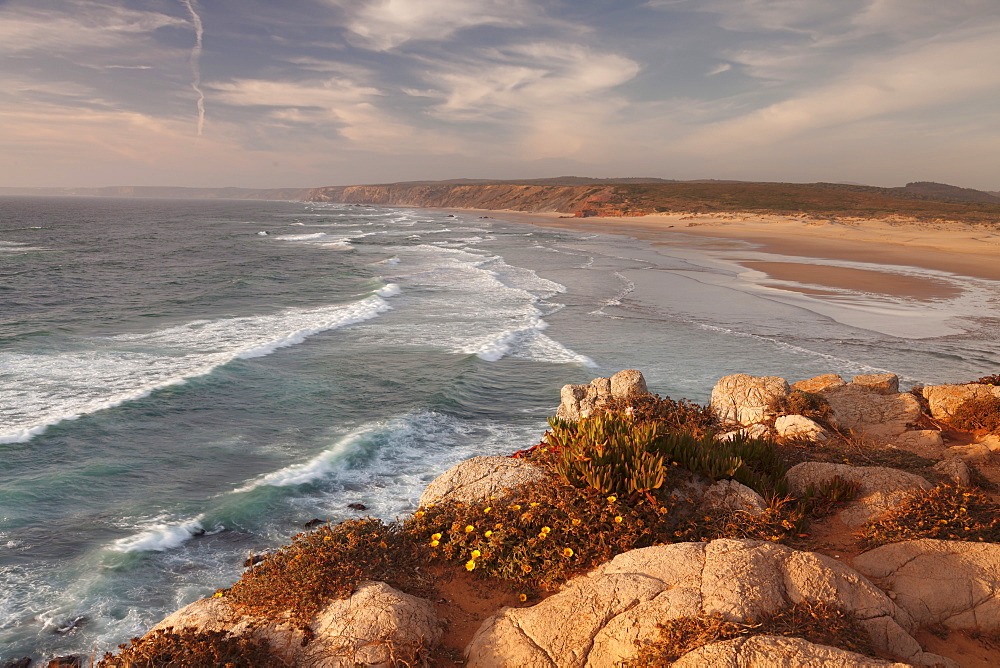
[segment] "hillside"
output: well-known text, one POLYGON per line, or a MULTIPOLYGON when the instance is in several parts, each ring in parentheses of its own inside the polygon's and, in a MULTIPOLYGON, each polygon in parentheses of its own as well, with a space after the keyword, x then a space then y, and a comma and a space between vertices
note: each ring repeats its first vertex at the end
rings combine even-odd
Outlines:
POLYGON ((995 224, 1000 220, 1000 199, 984 192, 932 183, 913 183, 901 188, 891 188, 821 183, 810 184, 727 182, 671 182, 640 180, 578 184, 570 177, 542 182, 422 182, 317 188, 309 192, 308 200, 346 203, 446 208, 501 209, 529 212, 555 212, 577 216, 620 216, 659 213, 684 213, 741 212, 784 215, 803 215, 816 218, 856 217, 869 218, 907 218, 995 224))

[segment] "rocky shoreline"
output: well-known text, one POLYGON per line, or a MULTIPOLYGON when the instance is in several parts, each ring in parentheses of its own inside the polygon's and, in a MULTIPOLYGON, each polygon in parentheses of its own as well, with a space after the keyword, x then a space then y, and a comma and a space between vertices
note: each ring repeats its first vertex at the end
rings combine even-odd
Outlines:
MULTIPOLYGON (((889 517, 913 524, 904 511, 918 499, 956 497, 996 504, 1000 434, 994 422, 1000 401, 1000 386, 985 382, 924 387, 901 393, 894 374, 856 376, 848 381, 833 373, 789 384, 784 378, 735 375, 720 379, 700 415, 711 417, 713 443, 772 443, 792 458, 777 489, 786 490, 782 500, 738 482, 734 475, 706 476, 672 462, 681 475, 670 499, 682 492, 693 513, 748 526, 772 524, 776 535, 704 533, 700 540, 675 542, 675 536, 654 536, 590 569, 573 574, 556 590, 521 595, 520 600, 488 612, 467 644, 442 652, 454 603, 431 583, 427 589, 437 600, 404 592, 382 581, 359 581, 347 597, 325 601, 305 623, 289 615, 253 616, 228 589, 189 605, 158 623, 135 647, 170 632, 215 633, 267 643, 273 665, 318 666, 460 665, 477 666, 580 666, 663 665, 649 653, 663 650, 665 622, 730 624, 742 629, 669 657, 678 666, 884 666, 888 665, 977 666, 1000 662, 1000 546, 992 534, 970 533, 967 541, 919 536, 908 540, 877 540, 889 517), (794 631, 769 632, 768 621, 792 609, 841 615, 862 640, 863 652, 813 641, 794 631), (782 507, 817 497, 819 489, 830 495, 830 513, 794 526, 782 507), (851 491, 835 499, 837 488, 851 491)), ((501 503, 508 514, 555 479, 541 452, 556 449, 551 431, 544 442, 518 457, 476 457, 445 472, 426 489, 412 521, 428 521, 441 508, 460 508, 498 521, 501 503)), ((563 387, 554 426, 580 424, 617 410, 632 421, 652 399, 640 372, 631 369, 584 385, 563 387)), ((491 555, 489 529, 462 566, 416 567, 420 573, 436 572, 438 581, 467 576, 491 555)), ((429 536, 434 555, 464 533, 459 521, 429 536)), ((613 492, 605 502, 622 509, 608 524, 644 523, 613 492)), ((979 525, 943 515, 934 523, 970 532, 979 525)), ((553 528, 543 525, 533 543, 555 540, 563 530, 551 520, 553 528)), ((167 665, 125 662, 126 651, 100 665, 167 665)), ((597 516, 573 520, 573 525, 591 521, 597 539, 600 525, 597 516)), ((501 587, 505 580, 484 572, 489 587, 501 587)), ((472 537, 482 530, 471 521, 463 530, 472 537)), ((627 502, 646 503, 638 491, 627 502)), ((574 548, 564 547, 562 555, 575 558, 574 548)), ((963 505, 951 514, 972 513, 963 505)), ((660 493, 647 485, 643 494, 660 493)))

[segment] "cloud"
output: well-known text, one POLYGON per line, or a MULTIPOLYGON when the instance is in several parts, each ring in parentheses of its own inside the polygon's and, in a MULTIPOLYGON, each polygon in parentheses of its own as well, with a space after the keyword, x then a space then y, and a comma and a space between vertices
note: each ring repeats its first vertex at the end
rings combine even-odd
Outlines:
POLYGON ((817 130, 890 114, 904 114, 941 106, 949 106, 1000 93, 1000 84, 994 64, 999 51, 996 31, 986 31, 956 35, 948 41, 933 41, 912 49, 901 50, 889 56, 871 56, 857 59, 846 73, 829 81, 795 93, 783 100, 737 117, 704 126, 680 144, 690 150, 722 152, 736 147, 774 143, 817 130))
POLYGON ((460 30, 476 26, 491 25, 513 28, 520 27, 539 15, 526 0, 327 0, 331 4, 350 12, 345 26, 366 45, 377 50, 389 50, 414 40, 445 41, 460 30))
POLYGON ((721 63, 710 70, 707 74, 707 76, 712 76, 726 72, 732 69, 732 63, 721 63))
POLYGON ((10 3, 0 9, 0 54, 27 53, 46 53, 67 54, 82 50, 110 50, 136 43, 137 39, 164 27, 186 25, 182 19, 155 12, 131 10, 108 4, 78 0, 61 4, 59 11, 18 3, 10 3))

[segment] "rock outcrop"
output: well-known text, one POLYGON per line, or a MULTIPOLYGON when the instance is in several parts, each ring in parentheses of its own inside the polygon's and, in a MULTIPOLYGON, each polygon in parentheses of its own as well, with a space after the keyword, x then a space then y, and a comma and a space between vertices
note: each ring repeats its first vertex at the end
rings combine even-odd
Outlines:
POLYGON ((791 389, 807 392, 816 393, 828 388, 840 386, 846 384, 841 376, 837 374, 824 374, 812 378, 796 382, 791 385, 791 389))
POLYGON ((510 490, 521 485, 540 482, 545 479, 544 473, 537 467, 522 459, 498 456, 474 457, 454 466, 431 482, 421 496, 419 502, 422 506, 449 500, 470 503, 487 500, 491 497, 501 497, 510 490))
POLYGON ((721 423, 737 426, 747 426, 762 422, 775 415, 771 407, 779 400, 787 396, 790 388, 786 380, 779 377, 757 377, 744 374, 736 374, 721 378, 711 392, 711 406, 717 418, 721 423))
POLYGON ((556 418, 568 420, 578 420, 596 413, 612 399, 622 399, 635 395, 648 394, 647 385, 641 372, 632 369, 620 371, 609 378, 596 378, 587 385, 564 385, 561 391, 561 402, 556 412, 556 418))
POLYGON ((810 418, 800 415, 787 415, 778 417, 775 421, 774 430, 778 436, 786 438, 795 438, 818 442, 827 441, 830 437, 829 432, 819 424, 810 418))
POLYGON ((919 400, 913 395, 906 393, 888 393, 885 388, 891 383, 881 382, 875 386, 852 383, 843 386, 829 387, 820 393, 828 402, 832 410, 834 419, 838 427, 847 428, 864 435, 885 438, 897 437, 907 431, 919 421, 922 413, 919 400))
POLYGON ((838 477, 846 482, 859 483, 858 496, 839 513, 840 518, 848 527, 856 527, 877 517, 898 504, 914 492, 931 489, 932 485, 925 479, 917 475, 886 467, 861 467, 821 462, 803 462, 792 467, 786 475, 790 493, 797 496, 805 495, 810 486, 815 488, 838 477))
POLYGON ((672 664, 673 668, 773 668, 797 668, 809 666, 828 668, 907 668, 910 664, 886 661, 828 646, 815 644, 799 638, 767 635, 760 635, 708 644, 689 652, 672 664))
POLYGON ((951 419, 957 409, 967 401, 973 399, 1000 398, 1000 386, 977 384, 969 384, 965 385, 946 385, 926 386, 921 389, 922 396, 927 400, 931 416, 937 419, 947 421, 951 419))
POLYGON ((824 555, 799 551, 770 542, 722 539, 706 543, 682 543, 627 551, 586 575, 571 580, 556 594, 531 608, 506 608, 483 624, 467 650, 469 666, 490 667, 538 666, 610 668, 637 656, 636 643, 658 638, 657 622, 667 619, 716 614, 733 621, 754 619, 801 601, 832 603, 856 617, 877 649, 918 664, 949 663, 941 657, 924 653, 908 631, 913 628, 912 619, 873 584, 852 569, 824 555))
POLYGON ((263 623, 237 613, 224 598, 201 599, 168 616, 151 630, 193 627, 203 631, 227 631, 234 635, 243 635, 266 640, 281 657, 292 665, 304 667, 347 668, 388 665, 392 657, 411 656, 417 649, 434 647, 441 641, 442 629, 433 606, 430 602, 401 592, 382 582, 369 582, 360 585, 350 598, 330 602, 308 622, 314 637, 306 643, 301 627, 282 620, 263 623))
POLYGON ((954 629, 977 629, 989 632, 1000 630, 1000 544, 923 539, 885 545, 855 557, 854 566, 893 597, 896 604, 918 625, 942 625, 954 629))

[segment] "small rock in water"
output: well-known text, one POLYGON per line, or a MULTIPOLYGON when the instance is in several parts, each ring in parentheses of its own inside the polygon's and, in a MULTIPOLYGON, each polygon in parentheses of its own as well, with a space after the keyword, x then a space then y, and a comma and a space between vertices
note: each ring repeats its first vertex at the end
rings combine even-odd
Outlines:
POLYGON ((324 521, 317 518, 313 518, 304 524, 303 527, 306 529, 311 529, 319 525, 324 524, 324 521))
POLYGON ((81 627, 86 624, 88 620, 86 616, 80 615, 53 629, 53 632, 60 635, 66 635, 81 627))
POLYGON ((82 668, 83 665, 81 657, 77 655, 68 655, 52 658, 48 664, 48 668, 82 668))
POLYGON ((350 503, 347 507, 355 510, 362 511, 367 509, 367 506, 361 503, 350 503))
POLYGON ((243 562, 243 566, 247 568, 251 567, 266 560, 269 555, 265 554, 263 555, 252 555, 247 559, 243 562))
POLYGON ((33 660, 29 657, 25 657, 18 659, 11 659, 2 664, 2 668, 29 668, 33 660))

